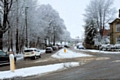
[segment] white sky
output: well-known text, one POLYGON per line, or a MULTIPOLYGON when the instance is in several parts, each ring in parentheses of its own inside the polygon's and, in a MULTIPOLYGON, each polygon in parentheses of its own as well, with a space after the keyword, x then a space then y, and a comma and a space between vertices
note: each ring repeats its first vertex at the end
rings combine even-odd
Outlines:
MULTIPOLYGON (((61 18, 65 20, 64 21, 68 31, 72 34, 71 35, 72 38, 76 38, 78 36, 81 38, 83 38, 84 29, 83 29, 82 25, 84 25, 83 18, 83 14, 85 13, 85 9, 88 4, 89 4, 90 0, 38 0, 40 4, 50 4, 55 10, 59 12, 61 18)), ((113 0, 115 1, 114 4, 114 5, 117 9, 117 11, 120 7, 119 6, 120 0, 113 0)))

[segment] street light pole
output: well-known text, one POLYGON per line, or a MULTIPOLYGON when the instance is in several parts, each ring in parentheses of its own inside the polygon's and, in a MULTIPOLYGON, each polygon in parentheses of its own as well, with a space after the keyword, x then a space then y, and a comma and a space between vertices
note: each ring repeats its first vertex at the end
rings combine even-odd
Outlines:
POLYGON ((28 38, 27 25, 27 9, 30 7, 25 7, 25 17, 26 29, 26 45, 24 46, 28 47, 28 38))

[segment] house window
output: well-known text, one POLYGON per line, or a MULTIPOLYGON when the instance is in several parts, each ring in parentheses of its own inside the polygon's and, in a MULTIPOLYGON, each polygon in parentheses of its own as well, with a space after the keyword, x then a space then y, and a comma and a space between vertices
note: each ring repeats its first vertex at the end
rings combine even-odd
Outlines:
POLYGON ((118 38, 117 36, 116 43, 120 43, 120 35, 118 38))
POLYGON ((120 32, 120 24, 116 24, 116 31, 119 32, 120 32))

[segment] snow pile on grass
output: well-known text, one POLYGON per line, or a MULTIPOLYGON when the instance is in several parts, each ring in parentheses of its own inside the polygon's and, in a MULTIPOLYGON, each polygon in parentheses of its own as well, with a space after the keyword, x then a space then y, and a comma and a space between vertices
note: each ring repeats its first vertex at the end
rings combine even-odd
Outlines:
POLYGON ((15 72, 7 71, 0 71, 0 79, 3 79, 17 77, 25 77, 34 75, 38 75, 39 73, 39 75, 45 73, 59 70, 68 68, 72 67, 79 66, 79 62, 68 62, 66 63, 54 64, 42 66, 31 67, 27 68, 19 69, 15 70, 15 72))
POLYGON ((19 60, 23 59, 23 54, 15 54, 17 60, 19 60))
POLYGON ((45 52, 45 50, 40 50, 41 54, 44 54, 45 52))
POLYGON ((93 55, 91 55, 80 53, 73 52, 67 49, 66 48, 66 52, 65 54, 64 49, 62 49, 56 53, 52 55, 52 57, 57 58, 71 58, 84 57, 91 57, 93 55))

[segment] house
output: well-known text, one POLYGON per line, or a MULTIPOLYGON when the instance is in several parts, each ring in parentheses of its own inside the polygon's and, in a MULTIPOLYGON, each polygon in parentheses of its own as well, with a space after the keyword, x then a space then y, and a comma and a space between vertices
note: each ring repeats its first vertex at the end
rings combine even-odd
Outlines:
POLYGON ((113 22, 109 23, 110 25, 110 44, 120 44, 120 18, 116 18, 113 22))
POLYGON ((105 37, 109 36, 110 30, 108 29, 104 29, 103 32, 103 37, 105 37))

